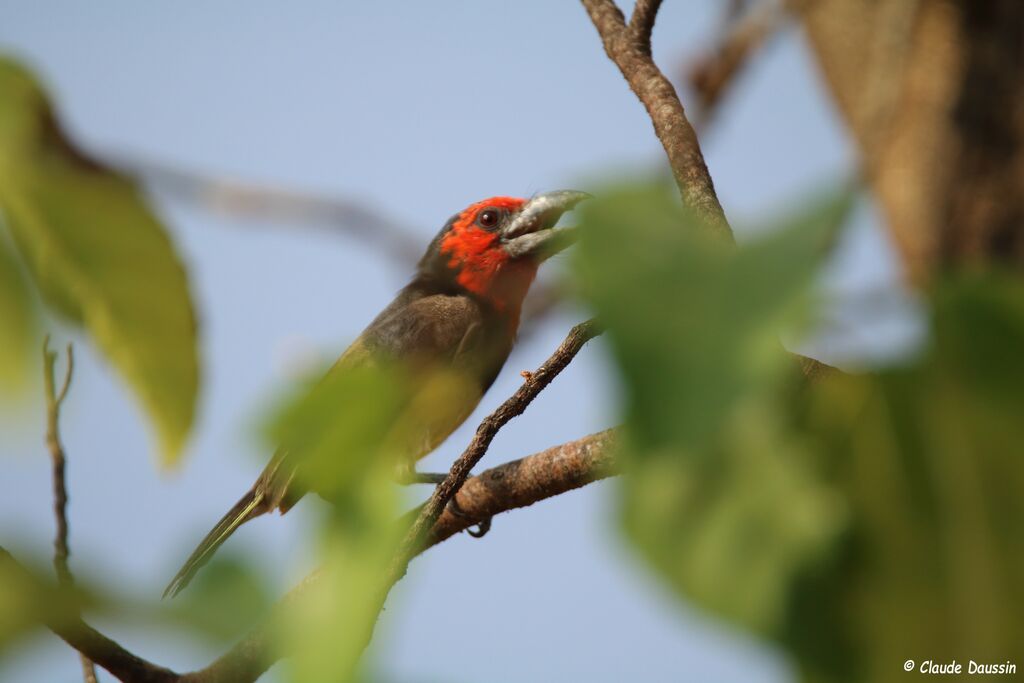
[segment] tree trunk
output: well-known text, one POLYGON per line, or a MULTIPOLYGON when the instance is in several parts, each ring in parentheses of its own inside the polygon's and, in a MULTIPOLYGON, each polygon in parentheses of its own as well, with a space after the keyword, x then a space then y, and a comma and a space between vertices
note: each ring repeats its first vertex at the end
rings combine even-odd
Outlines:
POLYGON ((878 197, 893 238, 902 255, 911 281, 924 285, 937 270, 983 262, 1024 263, 1024 3, 1019 0, 818 0, 796 4, 826 81, 861 150, 866 174, 878 197))

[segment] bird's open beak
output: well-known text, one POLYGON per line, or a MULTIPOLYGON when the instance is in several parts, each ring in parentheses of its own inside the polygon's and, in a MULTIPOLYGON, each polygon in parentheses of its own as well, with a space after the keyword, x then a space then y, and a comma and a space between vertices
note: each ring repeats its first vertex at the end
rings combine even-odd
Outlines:
POLYGON ((564 213, 574 208, 578 203, 592 196, 584 192, 568 190, 560 190, 537 195, 526 202, 508 225, 501 231, 500 238, 504 248, 511 258, 515 259, 527 256, 534 256, 544 260, 571 245, 575 239, 575 231, 571 228, 558 228, 554 227, 564 213))

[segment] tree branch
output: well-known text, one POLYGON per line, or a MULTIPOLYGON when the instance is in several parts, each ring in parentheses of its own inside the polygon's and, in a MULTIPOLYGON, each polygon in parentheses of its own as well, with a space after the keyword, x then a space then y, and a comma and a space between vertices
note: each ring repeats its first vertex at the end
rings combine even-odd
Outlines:
MULTIPOLYGON (((615 434, 612 429, 587 436, 493 468, 467 479, 457 495, 461 515, 445 509, 420 547, 415 550, 417 555, 475 524, 494 515, 533 504, 616 474, 618 470, 613 454, 615 434)), ((203 669, 180 674, 140 658, 86 624, 77 614, 67 615, 60 610, 47 610, 45 625, 74 648, 89 657, 121 681, 137 683, 250 683, 258 679, 280 656, 273 649, 273 630, 269 620, 256 626, 225 654, 203 669)), ((32 580, 40 597, 38 603, 52 602, 58 588, 38 585, 35 578, 0 547, 0 569, 12 569, 24 580, 32 580)), ((315 571, 282 600, 282 604, 292 600, 319 578, 315 571)))
MULTIPOLYGON (((413 557, 465 529, 496 514, 540 501, 615 473, 609 446, 614 436, 608 430, 499 466, 470 479, 469 473, 486 452, 495 435, 509 420, 522 413, 537 395, 569 364, 585 343, 602 332, 593 319, 575 326, 557 350, 533 373, 526 373, 523 385, 480 424, 472 441, 453 465, 445 481, 437 487, 429 500, 420 508, 384 581, 380 598, 381 606, 395 583, 401 579, 413 557), (458 493, 460 514, 454 514, 446 505, 458 493)), ((209 683, 254 681, 282 655, 274 650, 272 619, 260 623, 226 653, 205 668, 182 675, 138 657, 86 624, 76 612, 69 617, 45 619, 45 625, 79 652, 124 681, 151 683, 209 683)), ((318 579, 315 571, 281 601, 285 605, 318 579)), ((7 552, 0 548, 0 563, 10 564, 25 572, 7 552)), ((52 369, 52 353, 47 359, 52 369)))
POLYGON ((533 504, 618 473, 618 469, 613 456, 615 430, 605 430, 490 469, 466 480, 455 496, 458 514, 447 506, 434 525, 420 551, 433 546, 470 527, 501 513, 533 504))
MULTIPOLYGON (((716 233, 731 239, 732 232, 718 198, 695 132, 688 120, 675 89, 653 61, 649 51, 650 30, 645 27, 653 24, 660 2, 638 0, 629 27, 625 22, 623 14, 612 0, 581 0, 602 40, 606 54, 618 67, 632 90, 645 107, 666 153, 684 203, 693 208, 716 233), (646 45, 638 46, 638 39, 646 36, 646 45)), ((806 357, 797 357, 805 374, 809 378, 831 371, 831 367, 806 357)))
POLYGON ((27 602, 37 608, 41 623, 76 650, 104 668, 121 681, 135 683, 173 683, 179 680, 177 674, 140 658, 86 624, 79 615, 77 606, 61 585, 54 586, 43 581, 19 563, 4 548, 0 546, 0 574, 5 580, 14 584, 18 590, 27 592, 31 599, 27 602))
POLYGON ((674 87, 655 64, 650 53, 650 31, 660 2, 638 2, 634 14, 634 28, 627 26, 622 13, 612 0, 581 0, 600 36, 607 56, 617 65, 630 87, 646 108, 658 137, 665 150, 683 201, 698 213, 717 234, 731 238, 731 230, 717 196, 694 130, 688 120, 674 87))
MULTIPOLYGON (((446 507, 422 543, 413 550, 414 557, 473 525, 498 514, 533 504, 616 474, 618 469, 613 456, 614 431, 605 430, 496 467, 467 479, 457 494, 460 513, 456 514, 446 507)), ((219 683, 226 680, 235 683, 252 683, 282 655, 273 650, 274 638, 270 619, 254 628, 230 650, 204 669, 181 676, 179 683, 219 683)), ((293 601, 319 579, 319 572, 314 572, 287 594, 281 604, 293 601)), ((424 506, 407 515, 406 524, 422 515, 424 506)))
POLYGON ((637 43, 637 47, 647 55, 651 55, 651 37, 657 14, 660 8, 662 0, 637 0, 630 20, 630 28, 637 43))
POLYGON ((384 581, 384 589, 380 601, 381 607, 394 584, 403 577, 412 558, 422 550, 429 534, 448 504, 466 481, 472 469, 484 455, 499 430, 513 418, 521 414, 532 401, 572 360, 584 344, 602 332, 596 320, 589 320, 574 327, 556 351, 534 372, 529 374, 519 389, 480 424, 472 440, 460 457, 454 462, 445 480, 437 486, 403 539, 400 549, 384 581))
POLYGON ((790 5, 795 4, 794 0, 765 0, 747 14, 734 14, 734 8, 730 8, 731 20, 727 22, 721 37, 714 46, 688 66, 686 78, 697 98, 696 128, 701 129, 711 116, 727 90, 750 62, 751 57, 759 51, 771 38, 779 33, 789 17, 790 5))
MULTIPOLYGON (((54 565, 59 584, 66 587, 73 585, 73 579, 69 566, 68 526, 66 512, 68 499, 65 478, 66 457, 59 435, 59 419, 60 409, 69 390, 74 368, 74 357, 71 343, 66 346, 66 355, 67 361, 64 379, 60 390, 56 391, 54 371, 57 354, 49 350, 49 336, 43 342, 44 381, 47 416, 47 427, 45 440, 51 457, 52 469, 52 480, 56 529, 54 544, 54 565)), ((95 668, 92 661, 83 654, 79 653, 85 683, 97 683, 95 668)))

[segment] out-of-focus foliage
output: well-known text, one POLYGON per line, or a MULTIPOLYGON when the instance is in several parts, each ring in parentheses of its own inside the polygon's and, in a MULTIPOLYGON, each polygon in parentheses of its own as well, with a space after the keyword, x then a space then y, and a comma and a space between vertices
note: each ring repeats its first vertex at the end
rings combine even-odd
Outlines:
POLYGON ((30 290, 16 258, 0 233, 0 399, 6 391, 19 391, 24 387, 28 378, 29 359, 36 337, 37 315, 30 290))
POLYGON ((256 564, 240 557, 219 553, 196 576, 185 592, 172 601, 165 601, 166 615, 197 632, 206 635, 211 641, 227 645, 269 613, 271 597, 267 584, 255 570, 256 564))
POLYGON ((814 439, 823 479, 842 493, 851 512, 851 530, 825 570, 804 579, 793 603, 789 628, 782 638, 804 662, 810 680, 846 679, 872 681, 894 679, 894 667, 907 658, 999 663, 1018 658, 1024 637, 1024 455, 1024 362, 1024 284, 1018 276, 971 274, 949 279, 932 293, 933 336, 928 351, 910 365, 860 377, 836 376, 818 384, 794 403, 792 430, 814 439))
POLYGON ((39 628, 39 619, 38 606, 35 591, 25 575, 0 555, 0 656, 8 649, 17 638, 39 628))
POLYGON ((50 576, 51 572, 39 569, 37 565, 18 565, 5 550, 0 549, 0 658, 20 645, 23 639, 41 630, 43 625, 63 625, 78 617, 83 609, 95 607, 102 601, 94 592, 81 586, 58 586, 50 576))
POLYGON ((279 623, 286 652, 295 652, 287 664, 291 680, 304 683, 351 680, 357 675, 355 668, 375 622, 385 589, 384 576, 396 553, 403 528, 397 523, 401 511, 393 477, 404 456, 421 443, 429 425, 443 419, 450 407, 449 392, 465 390, 463 379, 443 370, 389 364, 379 360, 363 363, 340 363, 321 380, 297 393, 271 420, 271 442, 287 450, 296 467, 295 486, 317 493, 333 502, 320 537, 321 572, 287 606, 279 623))
POLYGON ((788 433, 776 388, 794 380, 787 355, 777 340, 781 325, 797 321, 807 302, 807 292, 821 258, 822 244, 849 201, 833 201, 793 226, 740 249, 702 233, 697 221, 677 207, 677 200, 660 188, 640 188, 613 194, 585 209, 581 265, 589 294, 606 325, 626 383, 627 439, 631 471, 624 488, 624 522, 639 548, 678 588, 715 611, 765 632, 779 627, 784 618, 786 597, 793 576, 822 558, 844 526, 842 501, 818 481, 801 440, 788 433))
MULTIPOLYGON (((155 424, 164 463, 176 459, 192 423, 198 383, 196 327, 184 269, 163 228, 131 181, 84 156, 71 145, 59 128, 45 94, 27 70, 9 59, 0 58, 0 204, 4 223, 20 253, 29 274, 48 305, 73 324, 83 326, 136 393, 155 424)), ((25 299, 11 289, 4 297, 25 299)))
POLYGON ((930 351, 910 366, 862 376, 837 375, 809 386, 778 340, 805 322, 826 245, 849 206, 849 196, 827 197, 766 235, 737 248, 704 238, 699 224, 658 188, 631 188, 587 206, 578 266, 589 298, 605 323, 626 392, 622 518, 627 535, 655 570, 691 602, 784 646, 796 659, 806 680, 888 680, 901 675, 905 659, 1007 660, 1022 641, 1024 470, 1019 443, 1024 443, 1024 363, 1024 283, 990 277, 950 283, 933 294, 934 338, 930 351))

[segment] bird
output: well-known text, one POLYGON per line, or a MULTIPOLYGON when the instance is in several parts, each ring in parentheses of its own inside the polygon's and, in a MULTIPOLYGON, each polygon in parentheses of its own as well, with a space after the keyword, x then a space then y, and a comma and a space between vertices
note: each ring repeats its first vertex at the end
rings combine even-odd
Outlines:
MULTIPOLYGON (((450 218, 429 244, 411 280, 370 323, 327 372, 328 377, 342 378, 367 366, 388 360, 409 361, 454 370, 466 379, 457 399, 428 423, 405 427, 423 432, 403 441, 396 476, 400 483, 435 482, 443 476, 415 473, 414 464, 441 444, 472 413, 505 364, 515 342, 524 300, 542 262, 574 242, 575 229, 556 226, 563 214, 591 195, 573 190, 559 190, 522 198, 501 195, 477 201, 450 218)), ((280 447, 253 485, 210 530, 166 587, 163 597, 176 596, 228 538, 245 522, 277 509, 283 515, 308 492, 306 483, 294 474, 302 465, 301 458, 280 447)), ((412 380, 406 390, 413 393, 429 391, 412 380)))

